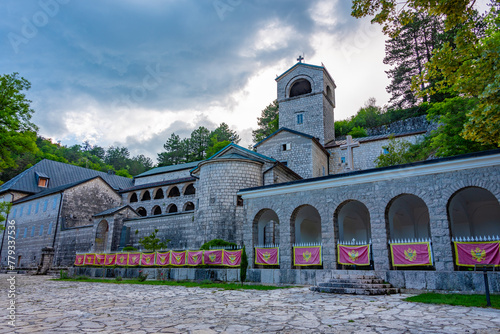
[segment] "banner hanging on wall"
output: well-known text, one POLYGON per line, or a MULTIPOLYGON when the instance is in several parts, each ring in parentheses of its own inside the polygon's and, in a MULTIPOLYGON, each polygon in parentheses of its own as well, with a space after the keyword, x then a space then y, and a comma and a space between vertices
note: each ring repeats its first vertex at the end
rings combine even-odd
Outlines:
POLYGON ((75 262, 75 266, 82 266, 84 265, 85 255, 86 254, 76 254, 75 262))
POLYGON ((278 247, 272 248, 263 248, 255 247, 255 264, 260 265, 279 265, 279 249, 278 247))
POLYGON ((305 266, 320 265, 322 264, 321 253, 321 246, 310 246, 304 247, 300 246, 298 247, 293 247, 294 261, 294 266, 305 266))
POLYGON ((86 254, 85 257, 85 265, 94 265, 95 261, 95 254, 86 254))
POLYGON ((106 256, 105 265, 108 266, 114 266, 116 264, 116 260, 117 256, 116 254, 107 254, 106 256))
POLYGON ((472 267, 476 265, 489 265, 500 266, 500 241, 486 241, 484 242, 454 242, 455 246, 456 265, 461 266, 468 266, 472 267))
POLYGON ((242 251, 241 249, 239 250, 233 250, 235 251, 228 250, 224 250, 223 253, 223 265, 231 267, 239 267, 241 263, 242 251))
POLYGON ((160 252, 156 253, 156 265, 159 266, 166 266, 170 264, 170 251, 166 252, 160 252))
POLYGON ((414 243, 394 243, 390 244, 392 265, 396 267, 399 266, 431 266, 432 262, 431 251, 429 242, 418 242, 414 243))
POLYGON ((187 251, 187 265, 191 266, 195 266, 203 264, 203 251, 187 251))
POLYGON ((106 256, 105 254, 95 254, 95 265, 102 266, 106 265, 105 264, 105 260, 106 256))
POLYGON ((140 265, 141 253, 129 253, 128 258, 127 266, 138 266, 140 265))
POLYGON ((338 263, 346 265, 370 265, 370 245, 357 245, 359 246, 342 245, 338 244, 338 263))
POLYGON ((222 265, 223 261, 223 250, 205 250, 204 253, 204 264, 211 265, 222 265))
POLYGON ((141 266, 154 266, 155 264, 155 257, 156 253, 141 253, 141 260, 140 262, 141 266))
POLYGON ((126 266, 128 262, 128 253, 125 253, 121 254, 117 254, 116 261, 116 265, 122 266, 126 266))
POLYGON ((184 266, 186 263, 186 251, 179 252, 173 251, 171 251, 171 265, 176 266, 184 266))

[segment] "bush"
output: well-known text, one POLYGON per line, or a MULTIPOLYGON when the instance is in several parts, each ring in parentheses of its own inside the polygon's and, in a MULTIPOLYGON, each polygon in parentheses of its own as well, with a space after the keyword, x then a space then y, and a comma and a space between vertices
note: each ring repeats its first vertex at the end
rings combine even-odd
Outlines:
POLYGON ((60 272, 60 279, 68 279, 69 277, 67 272, 61 269, 60 272))
POLYGON ((210 250, 211 247, 225 247, 234 246, 234 247, 238 246, 234 243, 228 242, 221 239, 214 239, 204 244, 199 248, 202 250, 210 250))
POLYGON ((119 282, 123 280, 121 276, 118 276, 114 279, 119 282))
POLYGON ((137 251, 137 248, 131 246, 127 246, 123 248, 122 251, 126 252, 129 251, 137 251))
POLYGON ((245 247, 243 247, 241 259, 240 272, 240 279, 242 283, 246 280, 247 270, 248 264, 248 260, 246 252, 245 247))
POLYGON ((139 274, 138 280, 141 282, 145 281, 147 279, 148 275, 149 274, 143 274, 143 271, 141 270, 140 269, 139 274))
POLYGON ((76 280, 87 280, 90 278, 86 276, 78 276, 77 275, 76 280))

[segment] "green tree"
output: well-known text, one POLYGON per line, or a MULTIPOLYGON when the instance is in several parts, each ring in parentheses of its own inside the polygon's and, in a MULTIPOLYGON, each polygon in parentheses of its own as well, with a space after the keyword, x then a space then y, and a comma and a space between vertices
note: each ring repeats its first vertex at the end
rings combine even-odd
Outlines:
POLYGON ((357 138, 366 137, 367 135, 367 133, 365 129, 359 126, 358 127, 354 127, 348 134, 352 136, 353 138, 357 138))
POLYGON ((191 134, 189 141, 189 160, 194 161, 202 160, 206 158, 207 151, 210 141, 210 131, 206 127, 200 126, 199 128, 194 130, 191 134))
POLYGON ((110 146, 106 152, 105 159, 105 163, 111 165, 116 170, 125 169, 128 167, 128 163, 130 154, 128 148, 124 147, 118 147, 110 146))
POLYGON ((410 148, 412 147, 412 143, 402 140, 398 140, 393 137, 391 137, 388 144, 381 147, 384 149, 384 153, 377 157, 375 161, 377 167, 383 167, 402 164, 408 163, 413 161, 413 157, 410 152, 410 148))
POLYGON ((225 123, 221 123, 215 130, 210 133, 210 139, 214 138, 217 140, 214 142, 223 142, 227 141, 232 143, 237 144, 240 142, 240 138, 236 131, 230 129, 228 125, 225 123))
MULTIPOLYGON (((9 214, 11 206, 11 203, 9 202, 2 202, 4 201, 0 202, 0 223, 5 221, 8 214, 9 214)), ((4 230, 5 228, 5 226, 1 224, 0 225, 0 231, 4 230)))
POLYGON ((153 251, 153 252, 159 250, 165 249, 168 247, 168 243, 172 240, 168 239, 164 241, 161 241, 161 239, 157 237, 158 229, 156 229, 148 236, 146 236, 140 239, 139 242, 146 250, 153 251))
POLYGON ((31 101, 27 99, 23 91, 29 90, 31 85, 26 79, 19 77, 18 73, 13 73, 0 76, 0 171, 9 167, 15 167, 16 164, 14 156, 23 152, 30 152, 35 153, 37 149, 35 141, 37 128, 30 120, 34 111, 30 107, 31 101))
POLYGON ((263 110, 262 109, 261 115, 258 119, 258 126, 259 126, 257 130, 252 131, 253 141, 255 143, 257 143, 273 133, 278 130, 279 126, 279 105, 277 100, 275 100, 263 110))
POLYGON ((150 158, 145 156, 141 154, 130 159, 129 164, 128 172, 133 176, 138 175, 152 168, 153 166, 153 162, 150 158))

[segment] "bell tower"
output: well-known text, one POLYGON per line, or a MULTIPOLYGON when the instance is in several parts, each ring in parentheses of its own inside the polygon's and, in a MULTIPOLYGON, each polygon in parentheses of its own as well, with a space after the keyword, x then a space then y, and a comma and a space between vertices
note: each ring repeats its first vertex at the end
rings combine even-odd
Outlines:
POLYGON ((281 75, 276 78, 277 84, 277 92, 279 107, 279 128, 283 127, 310 135, 318 139, 321 144, 324 145, 335 138, 334 125, 335 91, 336 86, 334 81, 324 66, 319 66, 302 63, 303 57, 300 56, 297 63, 281 75))

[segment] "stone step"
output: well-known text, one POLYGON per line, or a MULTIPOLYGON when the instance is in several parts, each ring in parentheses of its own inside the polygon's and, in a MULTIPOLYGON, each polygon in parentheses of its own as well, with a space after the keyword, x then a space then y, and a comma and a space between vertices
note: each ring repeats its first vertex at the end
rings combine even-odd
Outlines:
POLYGON ((332 287, 337 288, 335 287, 344 288, 375 288, 379 289, 390 288, 392 287, 391 284, 383 284, 385 283, 377 284, 361 284, 357 282, 328 282, 324 283, 319 283, 318 286, 321 287, 332 287))
POLYGON ((326 287, 322 287, 317 286, 309 288, 312 291, 326 293, 344 294, 363 295, 379 295, 394 294, 399 293, 399 289, 395 288, 385 288, 381 289, 373 288, 344 288, 326 287))
POLYGON ((337 283, 348 283, 355 282, 361 284, 384 284, 384 280, 376 278, 374 279, 332 279, 328 282, 337 283))
POLYGON ((332 279, 339 280, 337 279, 354 280, 370 280, 375 279, 375 280, 379 279, 377 276, 373 275, 356 275, 350 274, 352 275, 344 274, 333 275, 332 279))

